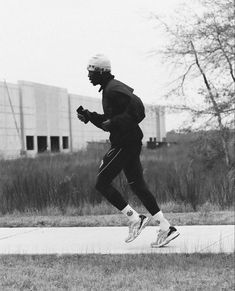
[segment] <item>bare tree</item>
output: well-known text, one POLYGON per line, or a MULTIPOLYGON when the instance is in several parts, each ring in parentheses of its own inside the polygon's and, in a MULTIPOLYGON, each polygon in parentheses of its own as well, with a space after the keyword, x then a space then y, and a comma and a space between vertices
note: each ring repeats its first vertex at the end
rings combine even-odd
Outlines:
POLYGON ((183 22, 182 18, 173 26, 166 22, 155 14, 153 17, 162 26, 170 41, 161 53, 165 56, 165 60, 169 61, 175 65, 175 69, 178 75, 167 95, 168 97, 172 96, 187 96, 188 92, 187 88, 194 82, 194 90, 197 83, 197 93, 201 95, 204 103, 199 106, 190 105, 174 106, 180 109, 187 110, 192 113, 194 120, 203 117, 206 124, 216 124, 216 128, 219 130, 225 158, 227 166, 231 163, 228 148, 228 128, 234 127, 235 99, 235 91, 234 93, 235 77, 234 67, 235 61, 235 34, 234 0, 199 0, 201 10, 200 14, 196 14, 192 11, 186 18, 182 11, 183 22))

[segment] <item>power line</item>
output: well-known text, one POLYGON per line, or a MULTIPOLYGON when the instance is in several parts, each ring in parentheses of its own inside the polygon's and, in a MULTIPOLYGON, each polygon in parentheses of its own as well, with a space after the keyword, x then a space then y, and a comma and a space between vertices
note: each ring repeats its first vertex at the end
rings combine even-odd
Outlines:
POLYGON ((12 103, 10 94, 9 89, 7 85, 7 83, 5 79, 4 78, 4 82, 8 98, 12 113, 14 121, 15 127, 17 131, 18 136, 20 140, 21 143, 21 137, 19 128, 17 122, 15 113, 14 108, 12 103))

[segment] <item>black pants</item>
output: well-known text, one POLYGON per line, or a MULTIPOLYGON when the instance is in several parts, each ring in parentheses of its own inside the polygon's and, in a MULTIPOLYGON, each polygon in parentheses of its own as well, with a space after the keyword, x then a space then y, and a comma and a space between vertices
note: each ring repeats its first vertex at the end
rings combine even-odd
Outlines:
POLYGON ((127 179, 128 183, 135 194, 136 194, 150 214, 153 215, 160 211, 160 210, 154 197, 148 188, 144 180, 143 171, 140 160, 141 145, 137 145, 129 147, 113 147, 107 152, 102 161, 98 173, 96 185, 96 189, 114 206, 119 210, 123 210, 128 204, 123 198, 121 194, 111 184, 114 178, 123 170, 127 179))

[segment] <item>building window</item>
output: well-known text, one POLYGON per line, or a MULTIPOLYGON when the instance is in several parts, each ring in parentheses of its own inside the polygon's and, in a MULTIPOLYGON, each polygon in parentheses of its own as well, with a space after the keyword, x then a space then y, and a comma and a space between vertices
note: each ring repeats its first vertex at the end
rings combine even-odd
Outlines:
POLYGON ((69 147, 69 141, 67 136, 63 136, 62 139, 62 143, 63 149, 68 149, 69 147))
POLYGON ((59 136, 52 136, 50 137, 51 147, 51 152, 59 152, 60 150, 59 140, 59 136))
POLYGON ((29 150, 34 150, 34 136, 26 136, 26 149, 29 150))
POLYGON ((39 136, 37 137, 38 153, 41 153, 47 151, 47 136, 39 136))

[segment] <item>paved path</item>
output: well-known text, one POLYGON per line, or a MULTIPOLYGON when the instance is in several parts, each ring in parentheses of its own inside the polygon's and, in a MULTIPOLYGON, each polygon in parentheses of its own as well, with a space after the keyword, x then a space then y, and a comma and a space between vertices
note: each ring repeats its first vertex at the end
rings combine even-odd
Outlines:
POLYGON ((150 243, 156 239, 156 227, 148 226, 138 238, 131 243, 127 244, 124 241, 127 235, 128 227, 96 227, 36 228, 0 228, 0 254, 89 254, 93 253, 106 254, 161 253, 186 253, 201 252, 199 253, 211 252, 215 253, 224 252, 229 253, 234 252, 234 226, 230 225, 218 226, 181 226, 177 227, 180 232, 180 236, 174 240, 168 245, 162 248, 154 249, 150 247, 150 243))

